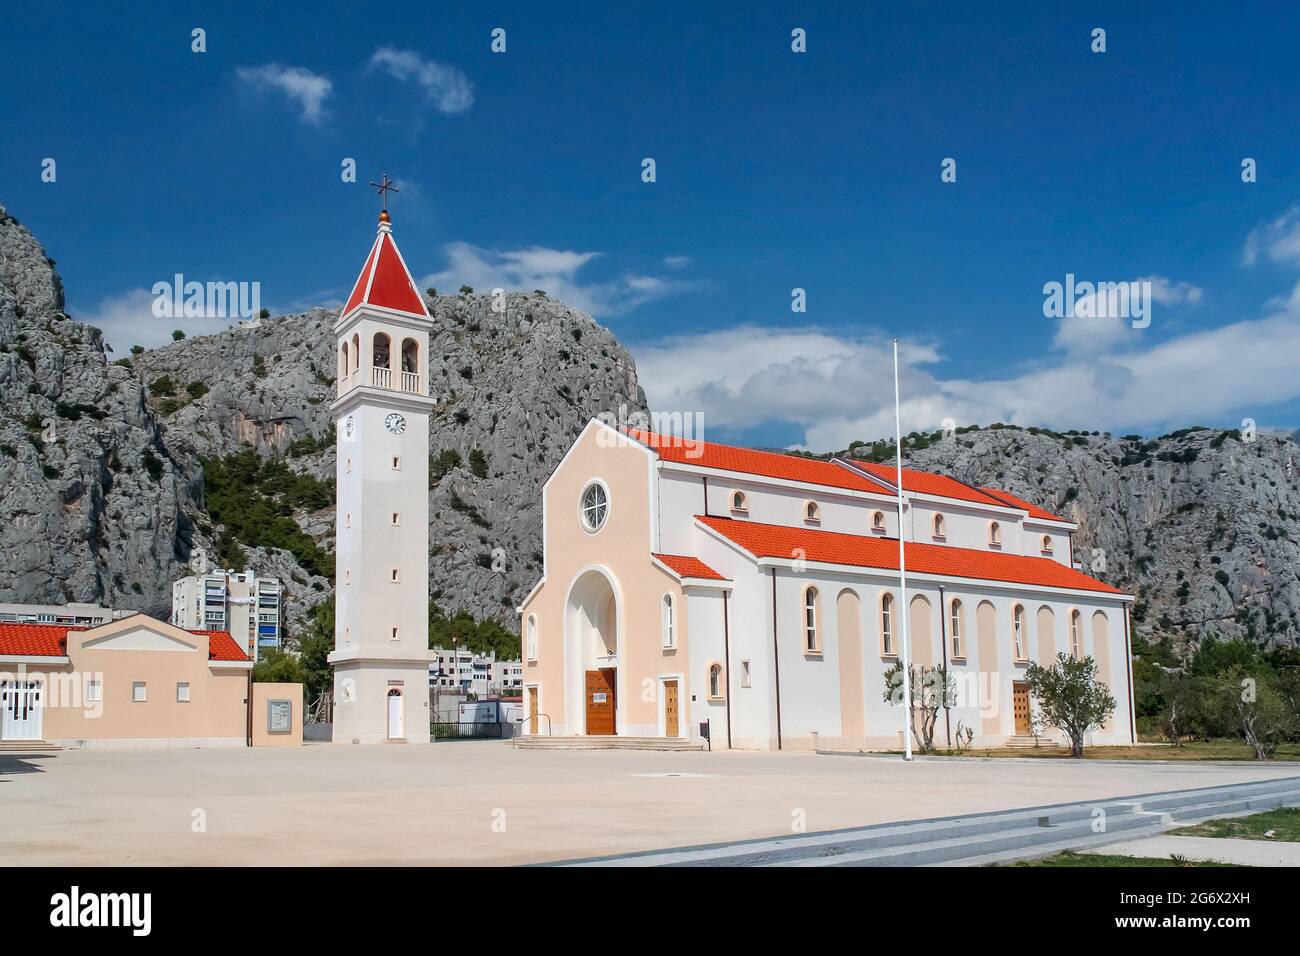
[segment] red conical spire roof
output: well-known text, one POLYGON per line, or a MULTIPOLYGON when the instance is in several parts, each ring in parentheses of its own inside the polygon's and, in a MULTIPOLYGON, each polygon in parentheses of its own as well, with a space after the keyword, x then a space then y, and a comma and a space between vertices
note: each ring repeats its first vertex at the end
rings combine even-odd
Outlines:
POLYGON ((392 237, 390 220, 386 212, 381 214, 378 233, 369 255, 343 310, 343 316, 364 304, 427 318, 428 312, 392 237))

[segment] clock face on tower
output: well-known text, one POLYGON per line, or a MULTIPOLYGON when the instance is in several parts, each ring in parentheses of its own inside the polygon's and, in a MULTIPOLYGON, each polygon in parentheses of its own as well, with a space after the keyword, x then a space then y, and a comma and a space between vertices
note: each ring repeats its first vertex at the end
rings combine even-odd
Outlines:
POLYGON ((395 413, 390 413, 384 420, 385 427, 391 433, 396 435, 401 434, 405 431, 407 422, 402 415, 395 413))

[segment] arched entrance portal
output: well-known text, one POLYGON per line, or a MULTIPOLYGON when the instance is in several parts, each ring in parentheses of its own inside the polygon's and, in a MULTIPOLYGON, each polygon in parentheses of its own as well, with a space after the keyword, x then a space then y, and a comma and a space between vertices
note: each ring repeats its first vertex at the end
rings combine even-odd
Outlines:
POLYGON ((393 688, 388 691, 387 700, 387 732, 389 740, 398 740, 405 739, 403 713, 403 698, 402 693, 398 688, 393 688))
POLYGON ((618 679, 619 639, 618 628, 619 612, 618 599, 613 584, 603 571, 593 569, 580 574, 570 589, 565 618, 567 656, 578 666, 571 669, 582 698, 575 723, 588 735, 615 735, 618 731, 618 679))

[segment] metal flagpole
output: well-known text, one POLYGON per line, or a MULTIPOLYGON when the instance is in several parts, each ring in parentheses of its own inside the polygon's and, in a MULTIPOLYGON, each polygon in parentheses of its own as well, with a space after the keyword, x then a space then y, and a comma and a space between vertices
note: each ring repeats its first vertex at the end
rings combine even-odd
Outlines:
POLYGON ((898 341, 895 337, 893 343, 896 436, 896 476, 899 559, 900 600, 898 613, 901 620, 903 701, 904 711, 904 760, 912 761, 911 716, 910 657, 904 539, 904 495, 901 460, 901 447, 902 443, 898 359, 898 341))

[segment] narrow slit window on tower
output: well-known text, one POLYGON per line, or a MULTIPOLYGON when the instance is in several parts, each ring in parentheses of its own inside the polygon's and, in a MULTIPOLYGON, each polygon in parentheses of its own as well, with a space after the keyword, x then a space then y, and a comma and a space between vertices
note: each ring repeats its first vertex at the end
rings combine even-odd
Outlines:
POLYGON ((400 512, 393 512, 391 515, 391 524, 394 526, 400 526, 400 512))
POLYGON ((393 470, 400 470, 401 466, 400 461, 400 456, 393 456, 392 459, 392 466, 391 466, 393 470))
POLYGON ((395 641, 399 640, 399 628, 395 626, 391 628, 391 633, 390 640, 395 641))
POLYGON ((392 583, 400 583, 400 569, 396 568, 391 568, 391 574, 390 579, 392 583))

